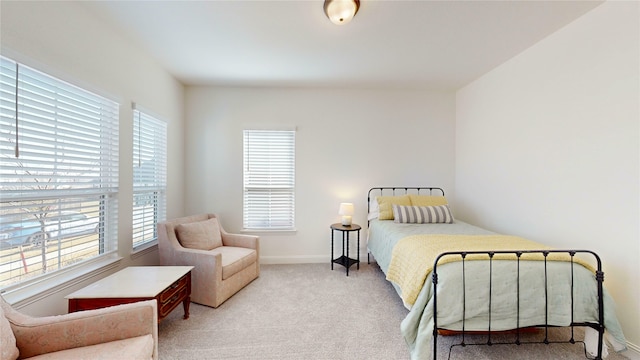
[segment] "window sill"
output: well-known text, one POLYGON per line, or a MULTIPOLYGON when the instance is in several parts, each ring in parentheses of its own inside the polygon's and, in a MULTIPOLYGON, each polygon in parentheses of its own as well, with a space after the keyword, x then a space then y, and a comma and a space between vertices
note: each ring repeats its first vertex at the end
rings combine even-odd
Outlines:
POLYGON ((77 266, 73 266, 50 274, 43 275, 26 283, 12 285, 0 290, 0 292, 5 300, 18 308, 34 303, 64 289, 81 283, 86 280, 118 267, 122 258, 113 253, 77 266))
POLYGON ((283 234, 293 234, 297 233, 297 229, 293 228, 294 229, 243 229, 239 232, 249 234, 266 234, 270 235, 283 234))
POLYGON ((149 242, 138 246, 138 247, 134 248, 132 253, 130 256, 131 259, 136 259, 158 250, 158 246, 157 240, 156 240, 149 242))

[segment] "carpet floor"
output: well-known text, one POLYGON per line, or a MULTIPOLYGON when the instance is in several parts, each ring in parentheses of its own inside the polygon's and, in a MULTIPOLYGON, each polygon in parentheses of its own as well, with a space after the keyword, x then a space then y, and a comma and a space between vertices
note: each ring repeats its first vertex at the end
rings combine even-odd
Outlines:
MULTIPOLYGON (((329 264, 261 265, 261 276, 216 309, 191 303, 190 319, 184 320, 182 308, 178 307, 159 324, 159 359, 164 360, 183 360, 250 359, 261 360, 280 359, 313 360, 336 359, 397 360, 410 358, 408 348, 400 333, 400 323, 408 313, 392 286, 387 282, 377 265, 363 263, 358 271, 354 265, 346 278, 343 266, 336 265, 332 272, 329 264)), ((552 344, 550 345, 506 345, 453 347, 450 359, 585 359, 583 344, 552 344)), ((440 336, 438 340, 438 359, 447 359, 450 345, 459 340, 457 336, 440 336)), ((609 354, 608 360, 622 360, 626 358, 619 354, 609 354)), ((474 337, 467 336, 466 343, 474 342, 474 337)), ((476 341, 484 341, 486 337, 476 336, 476 341)), ((575 337, 580 340, 582 331, 575 337)))

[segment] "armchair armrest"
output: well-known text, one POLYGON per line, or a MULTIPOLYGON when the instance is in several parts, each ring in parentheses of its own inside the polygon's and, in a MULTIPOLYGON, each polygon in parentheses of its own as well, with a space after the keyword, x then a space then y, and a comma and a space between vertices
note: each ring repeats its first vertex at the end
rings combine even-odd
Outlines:
POLYGON ((259 236, 240 234, 233 234, 225 232, 222 232, 222 239, 224 246, 230 246, 248 248, 259 250, 259 236))
POLYGON ((32 317, 23 315, 16 319, 9 319, 14 333, 21 357, 26 358, 52 352, 136 337, 149 334, 153 336, 154 344, 153 358, 158 359, 158 330, 157 305, 156 300, 138 302, 100 309, 84 311, 62 315, 41 317, 32 317))
MULTIPOLYGON (((183 248, 174 248, 171 258, 171 265, 194 266, 193 270, 191 271, 192 281, 193 284, 220 284, 222 281, 222 254, 216 253, 206 250, 183 248)), ((196 298, 200 290, 192 287, 192 298, 195 294, 196 298)))

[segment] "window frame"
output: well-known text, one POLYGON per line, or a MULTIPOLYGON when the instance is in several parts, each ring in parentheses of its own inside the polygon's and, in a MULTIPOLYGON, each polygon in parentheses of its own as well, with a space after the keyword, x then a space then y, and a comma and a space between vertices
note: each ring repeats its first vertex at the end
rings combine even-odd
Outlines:
POLYGON ((280 231, 295 231, 295 200, 296 196, 295 175, 296 128, 274 128, 270 129, 258 128, 243 129, 243 231, 247 232, 280 231), (252 168, 258 169, 252 172, 252 168))
POLYGON ((133 116, 133 188, 132 211, 132 247, 134 252, 148 247, 157 243, 157 223, 166 220, 167 160, 167 122, 145 109, 132 102, 133 116), (136 210, 141 198, 148 198, 153 206, 152 213, 142 208, 142 218, 137 215, 136 210), (148 162, 151 166, 143 169, 145 164, 141 158, 150 156, 158 161, 148 162), (137 174, 136 169, 142 169, 137 174))
MULTIPOLYGON (((41 259, 42 273, 30 275, 9 275, 9 279, 18 277, 23 279, 0 286, 0 293, 19 300, 62 286, 62 282, 81 278, 88 274, 113 267, 121 259, 118 255, 118 229, 119 109, 119 103, 111 99, 5 56, 0 56, 0 125, 1 149, 0 170, 5 178, 0 183, 2 224, 25 230, 23 216, 41 223, 40 228, 47 233, 45 240, 56 240, 58 260, 53 271, 41 259), (87 226, 94 228, 97 234, 96 240, 87 240, 95 249, 96 255, 85 258, 80 255, 76 259, 76 248, 66 252, 75 254, 63 264, 60 259, 62 242, 69 242, 70 233, 77 239, 82 231, 89 233, 87 226), (89 220, 86 224, 73 214, 89 220), (6 180, 7 174, 11 174, 12 180, 6 180), (42 179, 50 183, 44 187, 42 179)), ((14 271, 14 260, 7 255, 5 248, 0 263, 8 271, 14 271)), ((50 245, 42 241, 42 257, 50 261, 50 245)), ((5 237, 15 239, 17 234, 5 232, 5 237)), ((29 271, 23 259, 25 273, 29 271)), ((23 256, 23 245, 18 250, 23 256)), ((77 242, 68 246, 77 247, 77 242)))

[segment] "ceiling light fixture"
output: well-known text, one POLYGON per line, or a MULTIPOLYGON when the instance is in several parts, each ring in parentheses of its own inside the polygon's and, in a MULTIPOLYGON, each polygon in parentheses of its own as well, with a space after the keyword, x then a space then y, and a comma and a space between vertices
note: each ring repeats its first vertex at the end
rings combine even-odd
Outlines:
POLYGON ((325 0, 324 5, 324 11, 327 17, 335 24, 341 25, 347 23, 354 17, 358 10, 360 5, 360 0, 325 0))

